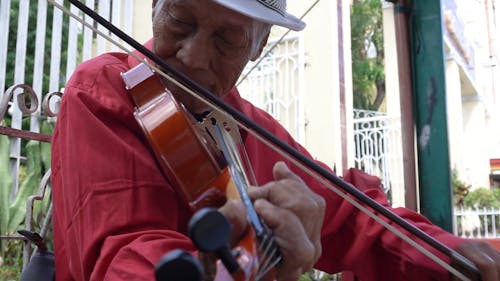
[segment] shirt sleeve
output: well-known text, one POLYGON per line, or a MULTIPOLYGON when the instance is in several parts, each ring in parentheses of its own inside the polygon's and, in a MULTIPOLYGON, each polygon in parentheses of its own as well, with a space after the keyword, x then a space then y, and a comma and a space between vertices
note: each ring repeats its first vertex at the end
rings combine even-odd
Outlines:
POLYGON ((185 233, 189 212, 160 172, 133 115, 133 107, 128 99, 119 73, 127 70, 122 57, 106 56, 82 65, 66 87, 53 139, 52 170, 54 209, 54 234, 56 257, 57 280, 154 280, 154 266, 163 255, 173 249, 179 248, 194 252, 194 248, 185 233))
MULTIPOLYGON (((322 255, 315 268, 331 273, 343 271, 352 271, 361 281, 380 280, 448 280, 449 276, 448 272, 440 266, 426 257, 411 245, 401 239, 329 189, 274 151, 261 143, 254 136, 245 134, 245 144, 260 185, 272 179, 272 166, 278 161, 285 161, 289 167, 303 179, 309 187, 324 198, 327 204, 325 217, 322 229, 322 255)), ((370 176, 358 170, 351 169, 344 179, 350 182, 367 195, 391 210, 409 222, 453 249, 463 240, 441 229, 419 214, 404 208, 390 208, 386 196, 380 187, 380 179, 370 176)), ((311 155, 298 143, 294 140, 284 128, 268 114, 239 98, 237 92, 228 98, 239 110, 264 127, 275 136, 298 150, 308 157, 312 159, 311 155)), ((447 262, 450 260, 430 247, 424 246, 447 262)), ((318 162, 322 166, 329 169, 325 164, 318 162)), ((419 241, 411 235, 412 239, 419 241)))

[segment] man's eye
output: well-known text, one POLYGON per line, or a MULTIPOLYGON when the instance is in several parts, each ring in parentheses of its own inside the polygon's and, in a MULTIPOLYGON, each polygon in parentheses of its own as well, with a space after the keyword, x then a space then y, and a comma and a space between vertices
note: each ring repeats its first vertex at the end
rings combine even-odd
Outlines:
POLYGON ((238 48, 244 47, 246 45, 246 41, 244 36, 234 36, 226 34, 219 34, 218 37, 221 42, 229 47, 238 48))
POLYGON ((177 29, 180 31, 187 31, 191 30, 194 26, 192 23, 187 20, 181 19, 170 14, 168 16, 168 22, 171 28, 177 29))

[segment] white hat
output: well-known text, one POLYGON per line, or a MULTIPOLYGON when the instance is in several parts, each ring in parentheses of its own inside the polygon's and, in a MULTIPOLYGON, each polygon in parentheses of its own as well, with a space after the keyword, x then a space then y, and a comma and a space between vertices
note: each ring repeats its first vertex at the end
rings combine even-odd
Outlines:
POLYGON ((212 0, 230 9, 238 12, 247 16, 263 22, 281 26, 297 31, 304 29, 305 23, 298 18, 286 12, 286 0, 212 0))

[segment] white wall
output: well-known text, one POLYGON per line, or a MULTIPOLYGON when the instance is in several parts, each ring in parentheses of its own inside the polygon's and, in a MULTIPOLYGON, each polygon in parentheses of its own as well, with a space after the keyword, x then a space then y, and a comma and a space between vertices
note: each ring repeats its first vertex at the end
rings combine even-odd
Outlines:
POLYGON ((463 165, 466 172, 466 180, 471 184, 473 188, 484 187, 489 187, 489 165, 490 151, 489 146, 486 145, 488 140, 487 137, 485 107, 481 99, 477 96, 469 97, 465 96, 462 103, 463 113, 463 137, 464 135, 462 150, 464 156, 463 165))
POLYGON ((132 31, 133 32, 132 37, 138 41, 138 42, 143 43, 152 38, 152 29, 151 16, 152 14, 151 1, 134 0, 134 10, 133 8, 134 14, 134 20, 133 24, 132 31))
POLYGON ((467 175, 464 165, 463 166, 464 160, 462 150, 464 144, 463 137, 462 104, 462 94, 459 69, 457 62, 453 59, 447 59, 446 64, 446 95, 448 126, 448 136, 449 144, 450 162, 451 168, 456 170, 459 176, 463 181, 467 175))

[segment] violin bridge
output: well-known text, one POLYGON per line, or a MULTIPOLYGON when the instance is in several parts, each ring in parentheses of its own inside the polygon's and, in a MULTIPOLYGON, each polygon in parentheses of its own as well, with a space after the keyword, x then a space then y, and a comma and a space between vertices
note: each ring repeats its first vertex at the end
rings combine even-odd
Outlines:
POLYGON ((205 118, 202 123, 202 126, 207 129, 212 136, 215 136, 215 131, 214 127, 212 123, 215 118, 216 123, 222 125, 226 130, 229 134, 235 143, 241 146, 243 145, 239 131, 238 127, 235 120, 231 117, 221 113, 216 110, 212 110, 205 118))

